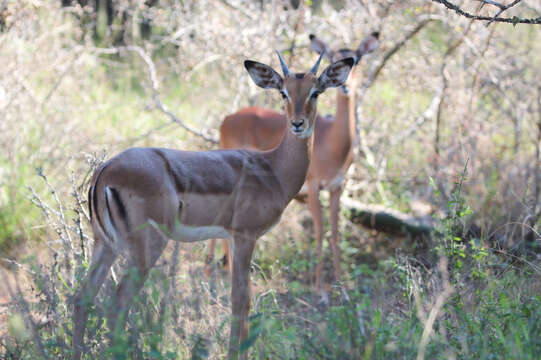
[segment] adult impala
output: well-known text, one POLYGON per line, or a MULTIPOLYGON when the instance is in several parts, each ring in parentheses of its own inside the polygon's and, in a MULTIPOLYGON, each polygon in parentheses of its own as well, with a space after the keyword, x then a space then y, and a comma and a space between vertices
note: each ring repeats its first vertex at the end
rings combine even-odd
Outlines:
MULTIPOLYGON (((334 118, 317 116, 315 124, 313 156, 306 180, 306 187, 308 206, 314 221, 317 245, 316 288, 321 289, 322 260, 321 255, 323 225, 319 193, 320 189, 327 189, 330 193, 331 242, 335 279, 340 280, 340 259, 338 243, 338 219, 340 198, 345 176, 353 160, 353 148, 356 137, 355 110, 355 100, 357 81, 353 70, 347 81, 338 91, 336 101, 336 110, 334 118)), ((267 150, 278 146, 287 125, 286 115, 258 107, 248 107, 241 110, 225 118, 220 128, 220 147, 225 149, 242 148, 248 149, 267 150)), ((342 49, 334 51, 323 41, 314 35, 310 35, 311 46, 313 50, 333 61, 351 57, 355 59, 355 66, 364 55, 377 49, 379 33, 375 32, 367 36, 356 50, 342 49)), ((215 241, 211 240, 208 262, 213 262, 215 241)), ((229 254, 226 239, 223 243, 226 261, 228 264, 229 254)))
POLYGON ((345 58, 330 65, 320 76, 316 76, 321 56, 309 72, 292 74, 278 53, 283 71, 283 77, 266 64, 246 60, 244 64, 254 83, 265 89, 277 89, 284 98, 288 129, 275 149, 264 152, 248 150, 218 150, 203 152, 194 152, 155 148, 131 148, 104 163, 93 175, 89 192, 89 207, 95 242, 90 270, 74 300, 73 359, 79 359, 83 350, 83 340, 88 314, 87 304, 91 304, 117 256, 122 253, 137 272, 137 277, 125 275, 118 286, 113 314, 108 315, 110 330, 121 329, 133 298, 140 290, 147 274, 163 251, 169 238, 185 242, 192 242, 217 237, 230 238, 232 250, 232 317, 228 358, 239 358, 239 343, 247 337, 250 300, 249 267, 256 240, 280 219, 283 210, 303 186, 309 166, 312 149, 312 135, 316 116, 317 96, 328 88, 342 86, 355 62, 353 58, 345 58))

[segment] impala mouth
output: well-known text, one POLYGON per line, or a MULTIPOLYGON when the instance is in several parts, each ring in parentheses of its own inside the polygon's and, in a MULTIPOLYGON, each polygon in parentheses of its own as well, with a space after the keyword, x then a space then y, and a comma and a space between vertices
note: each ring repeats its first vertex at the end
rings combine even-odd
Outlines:
POLYGON ((291 130, 293 134, 303 139, 308 138, 312 135, 312 129, 311 127, 307 127, 299 128, 292 127, 291 130))

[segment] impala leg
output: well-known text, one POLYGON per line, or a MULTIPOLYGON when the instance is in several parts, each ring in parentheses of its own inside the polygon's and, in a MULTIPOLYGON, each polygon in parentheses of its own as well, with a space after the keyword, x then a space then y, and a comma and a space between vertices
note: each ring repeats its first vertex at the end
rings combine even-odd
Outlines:
MULTIPOLYGON (((209 251, 206 262, 205 270, 206 276, 210 276, 212 272, 212 267, 214 262, 216 242, 216 239, 211 239, 209 246, 209 251)), ((222 245, 224 253, 224 263, 223 265, 226 270, 230 272, 231 270, 231 257, 228 243, 226 239, 222 239, 222 245)))
POLYGON ((139 239, 135 239, 131 242, 139 245, 131 249, 130 260, 127 273, 123 275, 123 277, 117 288, 115 301, 115 306, 111 306, 111 312, 109 317, 110 331, 116 332, 123 329, 126 319, 135 296, 139 293, 142 287, 150 269, 152 268, 163 251, 167 243, 167 239, 153 231, 151 236, 142 237, 146 242, 139 239), (152 243, 147 242, 149 238, 153 239, 152 243))
POLYGON ((308 188, 308 207, 313 219, 315 232, 315 236, 317 243, 316 271, 315 278, 316 289, 319 291, 322 287, 321 274, 323 266, 322 251, 322 246, 323 224, 321 206, 319 199, 319 191, 318 187, 314 185, 310 185, 308 188))
POLYGON ((212 269, 214 261, 215 248, 216 244, 216 239, 211 239, 209 243, 209 250, 206 261, 205 269, 205 273, 207 277, 211 275, 212 273, 212 269))
POLYGON ((330 192, 330 209, 331 231, 331 246, 333 254, 334 274, 336 282, 341 280, 340 258, 340 249, 338 243, 340 235, 338 229, 338 223, 340 207, 340 198, 342 193, 342 189, 340 186, 339 188, 330 192))
POLYGON ((250 307, 250 264, 255 244, 255 239, 244 236, 238 236, 234 238, 232 272, 232 285, 231 287, 232 313, 230 339, 228 359, 232 360, 247 358, 247 353, 239 354, 240 348, 240 344, 247 338, 248 332, 248 318, 250 307))
POLYGON ((83 349, 84 334, 88 317, 88 309, 106 278, 113 263, 116 257, 110 247, 105 244, 103 240, 96 238, 94 245, 93 254, 89 273, 83 281, 83 285, 74 298, 74 311, 73 315, 74 327, 72 341, 73 351, 73 355, 72 359, 76 360, 80 359, 83 349))
POLYGON ((224 263, 224 267, 227 271, 231 272, 231 256, 229 246, 227 239, 222 239, 222 243, 224 254, 224 258, 225 262, 224 263))

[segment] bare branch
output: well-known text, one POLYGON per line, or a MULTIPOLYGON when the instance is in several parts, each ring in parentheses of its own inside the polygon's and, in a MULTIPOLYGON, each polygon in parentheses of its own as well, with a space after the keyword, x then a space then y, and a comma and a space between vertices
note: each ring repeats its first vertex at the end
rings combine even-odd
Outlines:
POLYGON ((375 66, 368 76, 367 79, 363 85, 361 91, 361 98, 364 93, 375 81, 386 64, 390 59, 394 55, 410 40, 418 34, 426 25, 432 21, 441 19, 439 17, 431 16, 422 16, 412 29, 407 32, 405 36, 400 40, 390 49, 384 54, 382 59, 375 66))
POLYGON ((516 0, 508 5, 504 5, 488 0, 480 0, 481 2, 499 7, 500 11, 496 15, 492 16, 483 16, 472 14, 462 9, 458 6, 446 0, 432 0, 433 2, 437 2, 442 4, 449 9, 454 11, 460 15, 473 20, 486 21, 490 22, 488 24, 492 22, 499 22, 510 23, 514 25, 519 24, 530 24, 541 25, 541 17, 535 18, 523 18, 515 16, 511 17, 498 17, 502 12, 518 4, 522 0, 516 0))
POLYGON ((203 139, 208 142, 215 144, 218 144, 218 140, 195 129, 186 124, 186 123, 175 115, 166 105, 162 103, 159 97, 159 82, 157 77, 157 73, 155 65, 149 54, 142 48, 138 46, 127 46, 123 47, 102 49, 96 49, 96 52, 100 54, 117 54, 128 51, 137 53, 144 62, 146 64, 152 90, 152 98, 155 105, 158 109, 169 117, 172 122, 176 123, 189 132, 203 139))
POLYGON ((495 1, 489 0, 476 0, 483 3, 484 4, 486 4, 496 6, 500 8, 500 9, 505 8, 505 5, 502 4, 495 1))

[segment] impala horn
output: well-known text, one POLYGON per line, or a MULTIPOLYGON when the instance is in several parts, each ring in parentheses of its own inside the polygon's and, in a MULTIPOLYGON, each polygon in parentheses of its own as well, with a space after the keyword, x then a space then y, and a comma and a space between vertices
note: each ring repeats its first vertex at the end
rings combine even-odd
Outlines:
POLYGON ((277 49, 276 52, 279 58, 281 65, 284 76, 286 77, 291 74, 288 68, 279 51, 277 49))
POLYGON ((318 72, 319 65, 324 54, 324 52, 323 50, 320 54, 320 56, 317 61, 313 67, 310 71, 315 75, 317 75, 317 70, 318 72))

